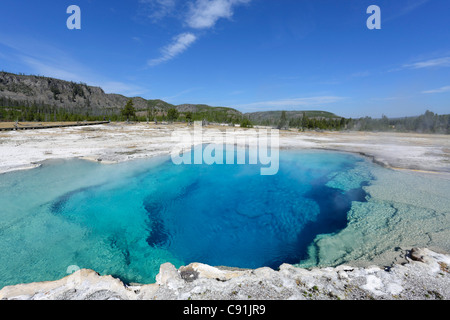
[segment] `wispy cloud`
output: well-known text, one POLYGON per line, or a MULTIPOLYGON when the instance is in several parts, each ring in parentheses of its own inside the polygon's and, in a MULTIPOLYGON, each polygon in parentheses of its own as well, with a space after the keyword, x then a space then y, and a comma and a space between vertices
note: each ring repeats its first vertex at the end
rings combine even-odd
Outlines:
POLYGON ((85 82, 89 85, 101 87, 106 93, 117 93, 130 96, 142 95, 148 91, 144 88, 131 84, 112 80, 99 75, 72 57, 69 53, 64 51, 53 45, 27 38, 11 37, 0 35, 0 44, 10 49, 9 50, 7 57, 17 63, 21 64, 23 69, 32 74, 40 75, 69 81, 80 82, 85 82))
POLYGON ((69 81, 79 82, 83 82, 83 77, 73 72, 68 70, 62 66, 58 64, 53 64, 49 61, 45 61, 28 56, 22 55, 18 55, 20 61, 30 67, 36 74, 54 78, 63 79, 69 81))
POLYGON ((444 57, 440 58, 421 61, 409 64, 406 64, 402 66, 405 69, 418 69, 436 67, 450 67, 450 57, 444 57))
POLYGON ((194 88, 190 88, 177 93, 171 96, 163 97, 162 100, 167 101, 171 101, 174 99, 178 98, 182 96, 190 93, 193 92, 203 89, 202 87, 196 87, 194 88))
POLYGON ((219 19, 224 18, 230 19, 233 15, 233 11, 234 7, 241 4, 245 4, 250 2, 252 0, 198 0, 194 3, 191 3, 189 12, 188 13, 186 21, 190 28, 199 29, 209 28, 213 27, 219 19))
MULTIPOLYGON (((72 68, 69 70, 63 66, 58 64, 53 64, 48 61, 41 61, 32 57, 22 56, 21 57, 22 62, 29 66, 37 74, 64 80, 76 82, 89 82, 88 85, 100 87, 107 93, 111 93, 122 94, 128 96, 139 96, 146 92, 144 88, 134 85, 118 81, 114 81, 95 75, 83 67, 76 69, 77 73, 71 72, 72 68)), ((76 65, 80 66, 82 65, 78 64, 76 65)))
POLYGON ((145 13, 146 17, 150 19, 154 22, 158 22, 162 19, 172 14, 176 7, 176 0, 139 0, 139 2, 145 9, 145 13))
POLYGON ((391 15, 389 15, 385 18, 384 18, 383 22, 387 22, 404 16, 414 11, 423 5, 429 2, 431 0, 408 0, 405 2, 393 2, 395 6, 394 10, 390 10, 391 15))
POLYGON ((430 94, 439 93, 450 92, 450 86, 446 86, 436 89, 424 91, 421 93, 426 94, 430 94))
POLYGON ((33 73, 40 75, 78 82, 83 81, 82 74, 90 73, 86 67, 74 59, 66 52, 50 44, 30 38, 24 37, 5 35, 0 34, 0 44, 8 49, 8 58, 25 66, 33 73))
POLYGON ((240 95, 246 92, 243 90, 236 90, 231 92, 230 91, 229 95, 240 95))
POLYGON ((165 47, 161 49, 162 54, 161 57, 147 61, 149 66, 155 66, 170 60, 174 58, 183 52, 191 46, 197 39, 195 35, 191 33, 183 33, 178 35, 173 39, 172 43, 165 47))
POLYGON ((345 97, 335 96, 316 96, 314 97, 300 98, 284 99, 268 101, 265 101, 253 103, 238 105, 236 107, 247 110, 247 111, 256 110, 270 109, 272 110, 276 109, 295 110, 296 108, 315 107, 322 107, 326 105, 338 102, 346 99, 345 97))
POLYGON ((416 62, 414 62, 406 63, 398 67, 390 69, 386 72, 397 72, 405 70, 423 69, 428 68, 437 68, 450 67, 450 56, 442 56, 444 57, 437 58, 416 60, 416 62))
POLYGON ((372 101, 393 101, 409 98, 411 97, 399 96, 393 96, 391 97, 384 97, 378 98, 380 97, 374 98, 369 99, 372 101))
POLYGON ((122 94, 129 97, 133 97, 140 96, 147 92, 146 88, 132 84, 117 81, 101 80, 98 82, 94 80, 90 85, 101 87, 104 91, 106 93, 122 94))
POLYGON ((368 71, 359 71, 361 72, 356 72, 350 75, 350 78, 359 78, 368 77, 372 74, 368 71))
MULTIPOLYGON (((194 34, 192 30, 202 30, 214 27, 218 20, 225 18, 229 19, 233 16, 234 8, 238 5, 249 3, 252 0, 197 0, 188 2, 187 7, 187 14, 183 15, 183 23, 191 30, 181 33, 172 39, 172 43, 162 48, 160 57, 148 61, 148 66, 152 67, 171 60, 185 51, 199 38, 198 34, 194 34)), ((157 20, 168 15, 177 9, 178 3, 176 0, 140 0, 140 3, 157 8, 153 14, 148 16, 153 20, 157 20)), ((186 3, 179 5, 186 9, 186 3)))

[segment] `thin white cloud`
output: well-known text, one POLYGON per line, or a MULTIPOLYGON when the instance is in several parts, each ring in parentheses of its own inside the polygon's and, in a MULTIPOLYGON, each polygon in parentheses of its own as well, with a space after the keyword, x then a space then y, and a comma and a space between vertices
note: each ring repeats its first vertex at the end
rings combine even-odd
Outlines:
POLYGON ((133 97, 140 96, 146 92, 146 90, 139 86, 117 81, 111 81, 107 80, 105 81, 104 81, 88 83, 88 85, 96 86, 101 87, 104 91, 106 93, 121 94, 129 97, 133 97))
POLYGON ((53 65, 47 61, 47 62, 31 57, 23 55, 19 55, 20 59, 23 63, 27 65, 38 75, 42 75, 59 79, 70 81, 79 82, 83 82, 83 78, 79 75, 70 71, 59 65, 53 65))
POLYGON ((261 110, 269 108, 272 110, 275 109, 279 109, 294 110, 295 108, 314 107, 319 107, 337 102, 346 99, 345 97, 333 96, 316 96, 314 97, 302 98, 284 99, 268 101, 259 102, 247 104, 237 105, 236 107, 250 111, 251 110, 261 110))
POLYGON ((68 54, 64 51, 52 45, 47 44, 28 37, 13 37, 9 35, 0 35, 0 44, 9 48, 10 52, 8 55, 10 60, 21 63, 31 69, 33 73, 71 81, 82 81, 81 73, 87 72, 86 68, 75 60, 68 54))
POLYGON ((220 18, 225 18, 230 19, 233 15, 233 8, 238 5, 248 3, 252 0, 197 0, 195 3, 191 4, 189 12, 186 21, 189 27, 196 29, 201 29, 210 28, 214 26, 220 18))
POLYGON ((68 53, 52 45, 41 42, 37 42, 32 39, 16 37, 10 38, 0 35, 0 44, 10 48, 11 52, 8 55, 8 59, 21 64, 27 73, 76 82, 85 82, 89 85, 101 87, 105 92, 122 94, 128 96, 144 95, 148 90, 138 86, 108 79, 102 76, 97 74, 83 64, 76 60, 68 53))
MULTIPOLYGON (((155 11, 148 17, 154 21, 171 14, 179 9, 178 7, 188 8, 186 15, 183 15, 183 20, 189 28, 198 30, 211 28, 216 24, 219 19, 224 18, 230 19, 233 15, 235 6, 248 3, 252 0, 199 0, 191 1, 187 3, 179 4, 177 0, 140 0, 140 3, 145 5, 149 8, 155 8, 155 11)), ((161 49, 161 57, 152 59, 147 62, 148 66, 153 67, 171 60, 188 49, 199 37, 191 32, 186 32, 180 34, 173 39, 172 43, 161 49)))
POLYGON ((33 69, 36 74, 63 80, 77 82, 87 82, 90 78, 88 85, 99 87, 103 89, 107 93, 122 94, 126 96, 137 96, 147 92, 142 87, 117 81, 106 80, 97 76, 93 75, 89 72, 85 70, 86 74, 82 73, 83 74, 74 73, 61 66, 49 64, 46 62, 40 61, 34 58, 23 56, 20 59, 26 64, 33 69))
POLYGON ((394 2, 394 7, 388 12, 393 15, 389 15, 383 19, 383 22, 387 22, 405 16, 419 8, 423 5, 429 2, 431 0, 408 0, 405 2, 397 2, 399 3, 394 2))
POLYGON ((195 42, 197 38, 194 34, 190 33, 182 33, 175 37, 172 43, 165 47, 161 49, 162 53, 161 57, 147 61, 149 66, 155 66, 170 60, 174 58, 183 52, 188 48, 195 42))
POLYGON ((179 97, 190 93, 196 91, 203 89, 202 87, 196 87, 194 88, 190 88, 177 93, 171 96, 163 97, 162 100, 166 101, 170 101, 174 99, 179 98, 179 97))
POLYGON ((154 22, 157 22, 173 13, 176 7, 176 0, 139 0, 139 3, 145 7, 146 15, 149 18, 154 22))
POLYGON ((407 64, 403 65, 403 68, 412 69, 418 69, 436 67, 450 67, 450 57, 441 57, 443 58, 432 59, 424 61, 416 62, 417 63, 407 64))
POLYGON ((372 74, 368 71, 363 71, 359 72, 356 72, 350 75, 350 78, 361 78, 370 76, 372 74))
POLYGON ((372 98, 369 100, 374 101, 393 101, 405 99, 409 98, 411 97, 403 96, 392 96, 392 97, 372 98))
POLYGON ((421 93, 426 94, 430 94, 439 93, 450 92, 450 86, 446 86, 436 89, 424 91, 421 93))

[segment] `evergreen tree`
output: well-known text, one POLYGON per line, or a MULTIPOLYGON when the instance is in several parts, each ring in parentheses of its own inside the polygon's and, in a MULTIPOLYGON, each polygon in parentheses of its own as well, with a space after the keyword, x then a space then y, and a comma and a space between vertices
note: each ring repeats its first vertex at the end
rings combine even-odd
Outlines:
POLYGON ((186 116, 185 116, 187 121, 190 123, 192 122, 192 116, 193 118, 192 112, 188 111, 186 114, 186 116))
POLYGON ((287 122, 286 111, 282 111, 281 116, 279 123, 277 127, 279 129, 285 128, 287 124, 287 122))
POLYGON ((147 117, 149 120, 153 120, 155 115, 155 110, 153 105, 149 102, 148 103, 147 113, 147 117))
POLYGON ((136 118, 136 111, 134 107, 134 105, 132 99, 129 99, 126 105, 122 111, 121 110, 122 116, 123 116, 127 118, 127 121, 129 121, 130 117, 136 118))
POLYGON ((247 118, 243 118, 240 124, 240 127, 243 128, 252 128, 253 126, 249 119, 247 118))
POLYGON ((168 121, 173 122, 178 119, 179 115, 178 109, 177 111, 175 108, 172 108, 168 110, 167 117, 168 121))

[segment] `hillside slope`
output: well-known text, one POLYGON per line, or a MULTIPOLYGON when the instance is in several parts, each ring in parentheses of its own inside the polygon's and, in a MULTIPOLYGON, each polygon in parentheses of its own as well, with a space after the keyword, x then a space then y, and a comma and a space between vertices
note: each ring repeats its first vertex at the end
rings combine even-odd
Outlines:
POLYGON ((149 109, 156 113, 167 112, 168 109, 175 108, 181 113, 189 111, 193 113, 204 112, 224 112, 230 115, 241 117, 242 113, 237 110, 231 108, 213 107, 205 105, 187 104, 176 106, 158 99, 153 100, 149 100, 139 97, 128 97, 118 94, 107 94, 99 87, 90 86, 86 84, 66 81, 58 79, 31 75, 20 75, 4 72, 0 72, 0 105, 8 107, 13 106, 35 106, 42 107, 46 106, 59 109, 64 109, 76 113, 88 113, 92 115, 105 115, 118 114, 125 105, 129 99, 133 100, 134 106, 137 111, 146 111, 149 109))
MULTIPOLYGON (((173 108, 177 109, 183 119, 188 112, 193 113, 192 120, 200 120, 205 119, 215 122, 228 122, 239 123, 244 117, 249 119, 254 124, 276 125, 280 120, 282 111, 272 111, 249 113, 245 114, 235 109, 227 107, 214 107, 202 104, 188 104, 174 105, 159 99, 148 100, 141 97, 128 97, 118 94, 106 94, 101 87, 90 86, 84 83, 77 83, 43 76, 15 74, 6 72, 0 72, 0 107, 9 108, 22 108, 21 110, 10 114, 10 120, 18 119, 23 121, 27 120, 31 121, 36 120, 36 114, 47 115, 46 118, 64 120, 73 119, 73 115, 80 115, 84 117, 109 118, 119 115, 129 99, 133 99, 133 104, 140 119, 159 117, 163 119, 169 109, 173 108)), ((334 114, 323 111, 286 111, 287 120, 302 118, 304 113, 310 118, 331 119, 340 119, 334 114)))

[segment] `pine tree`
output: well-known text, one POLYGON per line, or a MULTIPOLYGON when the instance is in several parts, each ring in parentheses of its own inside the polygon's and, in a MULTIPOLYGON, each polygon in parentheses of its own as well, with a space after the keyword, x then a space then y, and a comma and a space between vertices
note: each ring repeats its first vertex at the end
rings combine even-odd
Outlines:
POLYGON ((175 108, 171 108, 170 110, 169 108, 167 115, 168 121, 172 122, 178 119, 179 115, 179 113, 175 108))
POLYGON ((187 121, 190 123, 192 122, 192 112, 189 111, 185 114, 187 115, 185 116, 187 121))
POLYGON ((240 124, 240 127, 243 128, 252 128, 253 126, 249 119, 247 118, 243 118, 240 124))
POLYGON ((123 116, 127 118, 127 121, 129 121, 130 117, 136 118, 136 111, 134 107, 134 105, 132 99, 129 99, 126 105, 122 111, 121 110, 122 116, 123 116))
POLYGON ((278 125, 277 128, 280 129, 284 128, 287 124, 287 122, 286 111, 282 111, 280 120, 278 125))

